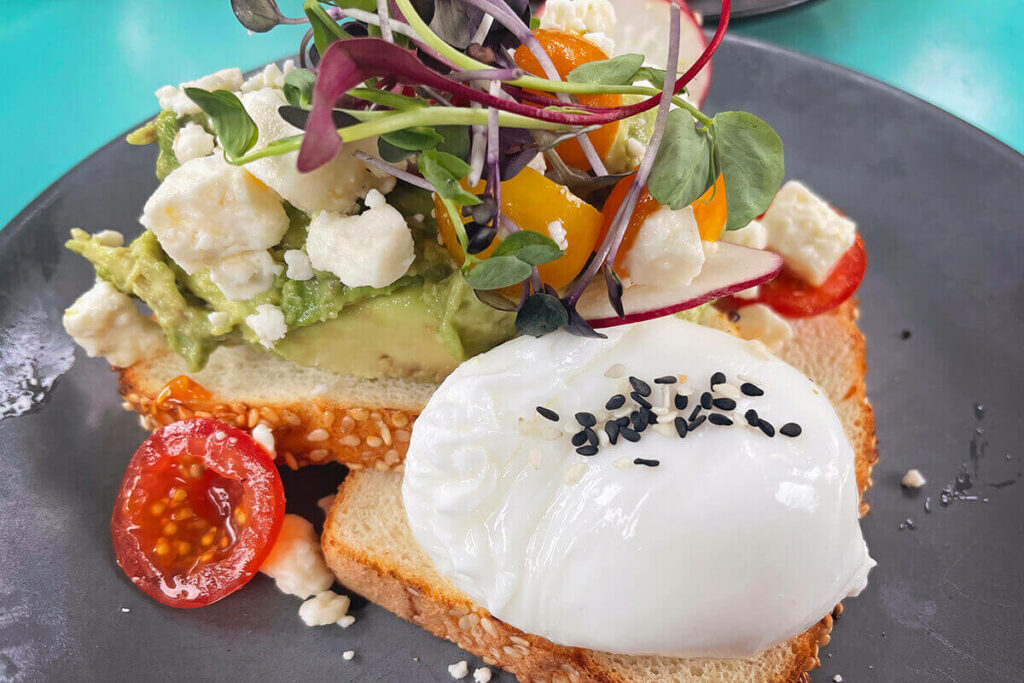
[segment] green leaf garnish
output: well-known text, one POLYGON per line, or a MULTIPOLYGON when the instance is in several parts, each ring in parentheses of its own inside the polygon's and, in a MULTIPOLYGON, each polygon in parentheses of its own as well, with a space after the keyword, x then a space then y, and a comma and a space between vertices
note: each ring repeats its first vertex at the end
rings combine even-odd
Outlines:
POLYGON ((419 169, 424 178, 434 186, 440 196, 446 199, 452 200, 464 206, 480 204, 480 199, 463 188, 459 182, 468 175, 471 169, 467 163, 454 155, 436 150, 427 150, 420 155, 419 164, 419 169))
POLYGON ((521 230, 510 235, 503 240, 492 254, 492 258, 511 255, 531 266, 536 266, 556 260, 565 254, 551 238, 540 233, 526 230, 521 230))
POLYGON ((434 148, 445 139, 431 127, 420 126, 382 134, 380 139, 399 149, 409 151, 422 151, 434 148))
POLYGON ((590 83, 600 85, 627 85, 633 83, 637 74, 644 62, 644 56, 639 54, 625 54, 609 59, 582 64, 571 71, 565 79, 571 82, 590 83))
POLYGON ((190 87, 185 89, 186 95, 207 115, 219 141, 228 157, 240 157, 255 144, 258 138, 258 130, 255 124, 237 97, 232 93, 226 90, 207 91, 199 88, 190 87))
POLYGON ((766 210, 776 195, 784 177, 785 170, 782 141, 776 132, 762 120, 747 112, 734 111, 718 113, 714 118, 715 140, 715 159, 724 179, 727 203, 727 230, 735 230, 746 226, 752 220, 766 210))
POLYGON ((517 314, 515 323, 517 331, 523 334, 539 337, 554 331, 558 328, 569 324, 569 315, 562 303, 557 297, 547 293, 534 293, 525 299, 517 314))
POLYGON ((658 88, 663 88, 665 77, 665 70, 649 66, 644 66, 638 70, 634 76, 633 81, 646 81, 658 88))
POLYGON ((647 184, 650 195, 661 204, 669 206, 674 210, 682 209, 698 199, 709 187, 711 154, 709 137, 706 131, 697 129, 691 115, 680 108, 669 112, 664 138, 656 156, 647 184))
POLYGON ((329 45, 335 41, 351 37, 348 33, 341 28, 337 23, 324 9, 317 0, 305 0, 303 4, 303 10, 309 20, 313 33, 313 40, 319 54, 323 55, 329 45))
POLYGON ((283 93, 287 102, 291 105, 305 109, 309 109, 312 105, 312 94, 316 79, 316 74, 308 69, 294 69, 285 78, 283 89, 283 93))
POLYGON ((488 290, 498 289, 520 283, 531 275, 532 269, 530 265, 515 256, 507 255, 505 256, 495 256, 479 262, 465 275, 468 284, 475 289, 488 290))

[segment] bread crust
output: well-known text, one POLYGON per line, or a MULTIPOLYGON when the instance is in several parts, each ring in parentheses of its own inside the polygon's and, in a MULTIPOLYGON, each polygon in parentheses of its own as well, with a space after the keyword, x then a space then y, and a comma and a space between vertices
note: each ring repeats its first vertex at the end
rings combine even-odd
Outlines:
MULTIPOLYGON (((820 666, 818 648, 828 643, 835 616, 842 612, 841 604, 804 633, 749 660, 688 660, 664 657, 632 657, 561 646, 535 635, 527 634, 494 617, 455 588, 451 582, 436 572, 413 538, 401 510, 401 523, 392 526, 369 553, 352 541, 360 534, 352 529, 354 508, 370 500, 379 505, 401 508, 399 475, 388 473, 358 473, 347 477, 328 515, 322 542, 326 560, 342 584, 377 604, 482 658, 485 662, 511 672, 521 681, 545 683, 563 682, 640 683, 657 680, 691 681, 742 680, 788 683, 810 680, 809 671, 820 666), (383 549, 390 544, 401 547, 414 559, 398 562, 383 549), (370 485, 376 486, 373 496, 359 491, 370 485), (391 498, 381 503, 382 492, 391 498)), ((824 389, 835 406, 856 454, 856 468, 862 515, 869 511, 862 494, 871 486, 871 470, 877 459, 873 412, 865 390, 865 340, 857 325, 857 303, 851 300, 835 310, 813 318, 790 320, 796 335, 777 354, 812 378, 824 389)))

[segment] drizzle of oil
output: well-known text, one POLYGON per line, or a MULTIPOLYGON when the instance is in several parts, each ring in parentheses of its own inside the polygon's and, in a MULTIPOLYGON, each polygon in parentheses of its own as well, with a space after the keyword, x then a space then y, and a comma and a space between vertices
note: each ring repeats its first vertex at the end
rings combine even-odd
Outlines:
POLYGON ((59 328, 59 323, 54 320, 57 314, 46 312, 40 309, 18 308, 12 311, 5 324, 0 329, 0 420, 25 414, 38 409, 46 403, 61 376, 70 369, 74 361, 74 347, 70 340, 59 328))
POLYGON ((898 524, 898 530, 902 531, 907 529, 911 530, 915 530, 916 526, 913 520, 910 517, 906 518, 898 524))

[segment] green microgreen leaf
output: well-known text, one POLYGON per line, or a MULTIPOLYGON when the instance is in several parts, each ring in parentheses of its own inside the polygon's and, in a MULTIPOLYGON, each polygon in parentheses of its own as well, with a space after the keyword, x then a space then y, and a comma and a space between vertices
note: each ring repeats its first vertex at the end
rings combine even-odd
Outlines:
POLYGON ((324 54, 328 46, 335 41, 351 37, 347 32, 343 30, 333 18, 324 9, 317 0, 305 0, 303 4, 303 10, 310 22, 313 32, 314 43, 320 55, 324 54))
POLYGON ((713 181, 709 171, 711 163, 710 140, 707 131, 696 128, 694 120, 686 110, 676 109, 669 113, 666 130, 647 183, 648 191, 657 202, 677 210, 689 205, 703 194, 713 181))
POLYGON ((629 85, 633 82, 644 61, 644 56, 640 54, 623 54, 610 59, 591 62, 582 64, 571 71, 565 79, 571 82, 586 83, 601 85, 629 85))
POLYGON ((459 182, 468 175, 471 170, 469 164, 454 155, 436 150, 428 150, 421 153, 419 161, 419 169, 424 178, 434 186, 440 196, 446 199, 452 200, 464 206, 480 204, 480 199, 463 188, 459 182))
POLYGON ((378 153, 382 160, 393 164, 402 161, 412 155, 414 152, 396 146, 388 142, 383 135, 377 139, 378 153))
POLYGON ((382 134, 380 138, 393 146, 403 150, 412 151, 423 151, 435 148, 444 138, 432 128, 423 126, 418 126, 382 134))
POLYGON ((401 111, 408 111, 427 106, 428 101, 422 98, 412 97, 371 88, 354 88, 347 93, 351 96, 401 111))
POLYGON ((286 101, 293 106, 308 109, 312 106, 312 94, 316 79, 316 74, 309 69, 295 69, 285 77, 283 91, 286 101))
POLYGON ((435 148, 439 151, 448 153, 460 159, 466 160, 469 155, 471 144, 470 128, 467 126, 443 125, 433 129, 445 139, 435 148))
POLYGON ((569 324, 569 315, 561 301, 556 297, 547 293, 535 293, 526 298, 517 314, 515 322, 517 331, 523 334, 539 337, 554 331, 561 327, 569 324))
POLYGON ((329 4, 345 9, 358 9, 366 11, 376 11, 376 0, 329 0, 329 4))
POLYGON ((720 113, 714 117, 715 145, 715 158, 724 179, 727 204, 727 220, 726 229, 731 230, 742 228, 767 209, 781 185, 785 171, 782 141, 776 132, 764 121, 747 112, 733 111, 720 113))
POLYGON ((540 18, 535 16, 531 16, 529 24, 530 30, 534 31, 540 28, 540 18))
POLYGON ((663 88, 665 77, 665 70, 649 66, 642 66, 635 74, 633 78, 633 82, 640 81, 646 81, 658 88, 663 88))
POLYGON ((199 88, 185 88, 186 95, 207 115, 219 141, 228 157, 240 157, 255 145, 258 138, 258 128, 244 108, 237 96, 226 90, 207 91, 199 88))
POLYGON ((498 289, 520 283, 531 275, 532 269, 530 265, 514 256, 508 255, 504 256, 495 256, 479 262, 469 270, 466 276, 467 283, 475 289, 486 290, 498 289))
POLYGON ((550 237, 537 232, 522 230, 505 237, 492 254, 492 258, 511 255, 531 266, 536 266, 556 260, 565 254, 550 237))

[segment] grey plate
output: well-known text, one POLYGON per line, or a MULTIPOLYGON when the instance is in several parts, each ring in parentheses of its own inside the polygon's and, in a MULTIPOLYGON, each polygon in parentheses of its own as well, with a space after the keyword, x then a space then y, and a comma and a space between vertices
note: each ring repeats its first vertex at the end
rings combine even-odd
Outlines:
MULTIPOLYGON (((1024 331, 1023 158, 988 136, 921 101, 846 70, 745 40, 729 39, 718 56, 709 110, 749 109, 772 123, 787 142, 788 175, 805 180, 861 224, 871 262, 860 296, 869 348, 869 390, 877 412, 881 457, 868 498, 874 511, 862 524, 879 565, 865 594, 848 602, 814 679, 829 682, 836 673, 851 681, 1018 681, 1024 679, 1024 486, 1020 478, 1024 422, 1019 415, 1024 331), (938 505, 939 491, 969 459, 971 439, 980 439, 974 490, 992 500, 938 505), (930 481, 917 496, 902 492, 897 481, 908 467, 919 467, 930 481), (985 403, 984 435, 977 435, 973 402, 985 403), (926 495, 933 498, 933 513, 922 511, 926 495), (897 528, 909 516, 917 530, 897 528), (987 483, 1016 482, 997 490, 987 483)), ((239 594, 196 612, 163 608, 132 587, 113 562, 107 522, 125 462, 144 436, 135 417, 119 408, 115 379, 102 361, 83 358, 57 386, 48 405, 36 413, 0 422, 0 680, 358 680, 451 682, 445 666, 470 656, 371 605, 357 604, 354 627, 307 629, 297 620, 297 600, 280 594, 262 575, 239 594), (355 649, 355 661, 343 662, 340 653, 355 649)), ((0 232, 0 332, 25 317, 19 303, 44 311, 55 339, 62 339, 57 312, 88 286, 93 275, 85 262, 60 248, 70 226, 135 232, 141 205, 155 186, 152 152, 114 141, 71 171, 0 232)), ((286 477, 292 508, 314 516, 314 499, 334 489, 342 469, 309 469, 286 477)))
MULTIPOLYGON (((732 0, 730 18, 737 19, 770 13, 790 8, 811 1, 809 0, 732 0)), ((699 13, 707 20, 715 21, 720 16, 721 6, 721 0, 687 0, 692 10, 699 13)))

